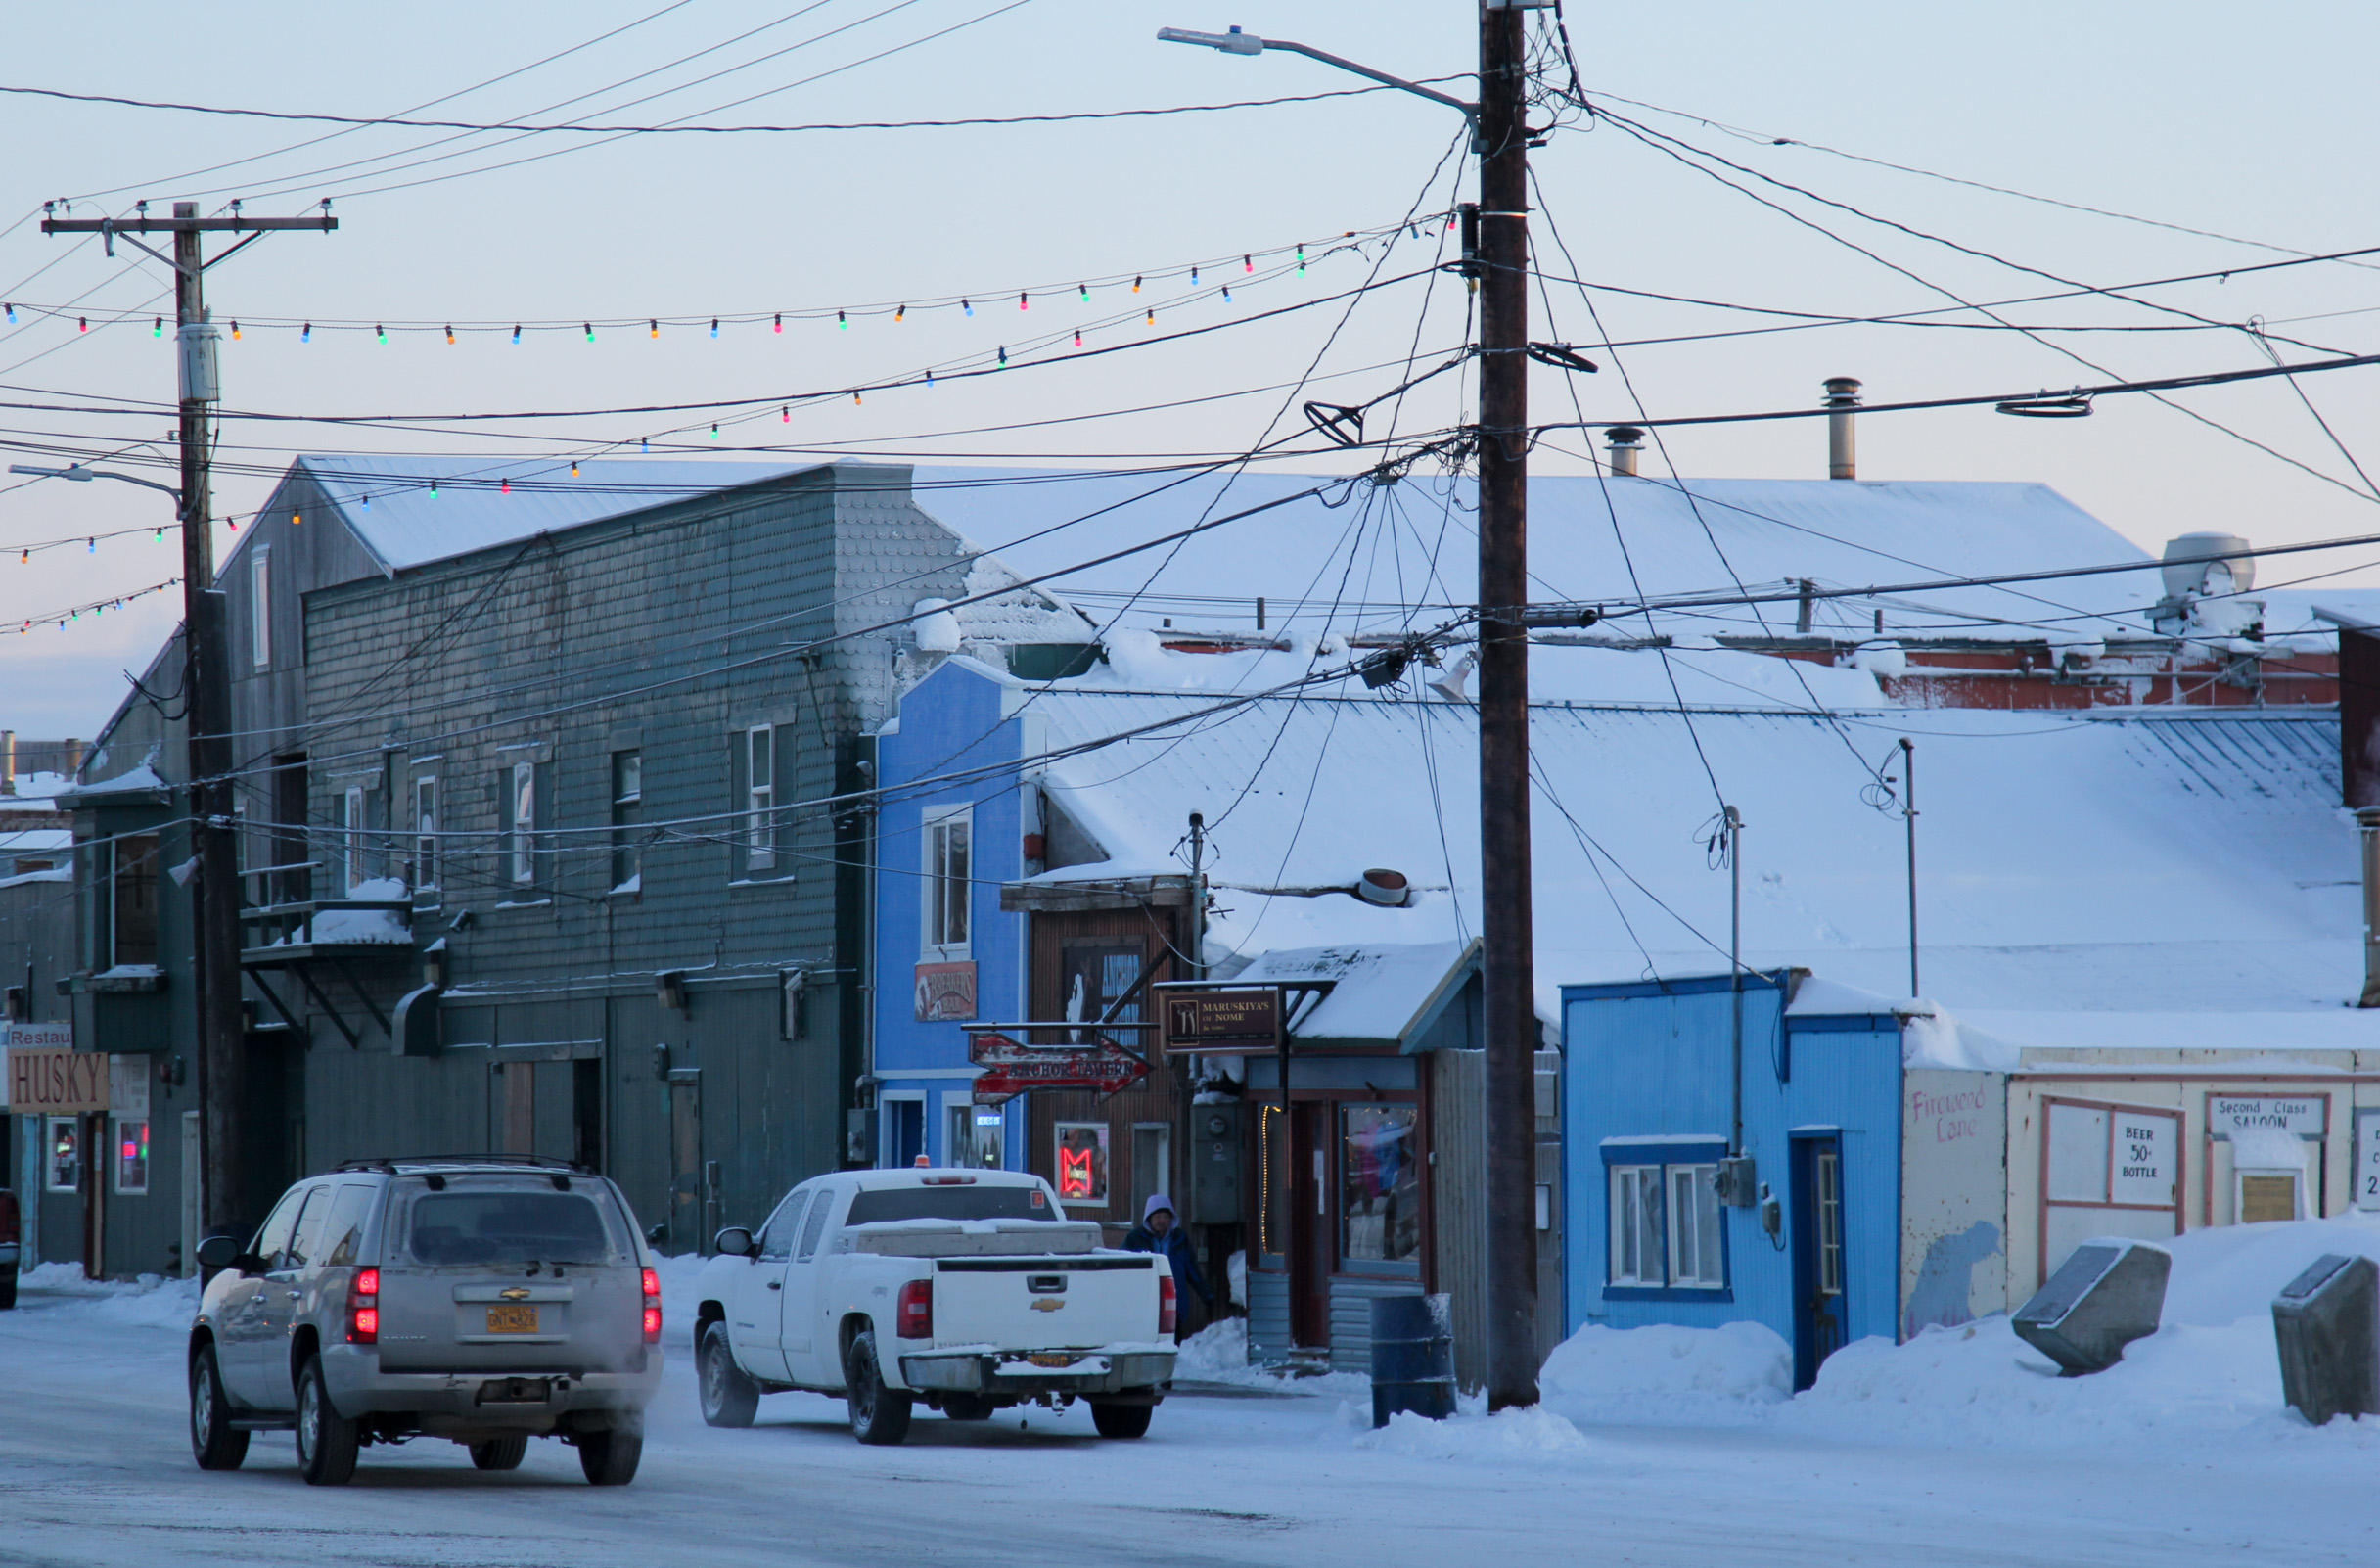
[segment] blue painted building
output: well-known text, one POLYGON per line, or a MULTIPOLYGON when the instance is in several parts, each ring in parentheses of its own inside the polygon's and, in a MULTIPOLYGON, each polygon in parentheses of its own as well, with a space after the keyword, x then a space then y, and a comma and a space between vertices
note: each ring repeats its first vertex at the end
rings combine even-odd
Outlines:
POLYGON ((2000 1075, 1934 1064, 1910 1031, 1931 1009, 1878 998, 1788 969, 1743 977, 1740 1065, 1736 1045, 1736 992, 1727 975, 1563 988, 1568 1327, 1763 1322, 1793 1345, 1797 1387, 1808 1387, 1827 1354, 1859 1337, 1895 1337, 1998 1309, 2005 1284, 2003 1136, 1911 1138, 1936 1106, 1957 1104, 1965 1118, 2005 1116, 2000 1075), (1754 1161, 1754 1202, 1724 1204, 1716 1180, 1733 1136, 1740 1082, 1742 1153, 1754 1161))

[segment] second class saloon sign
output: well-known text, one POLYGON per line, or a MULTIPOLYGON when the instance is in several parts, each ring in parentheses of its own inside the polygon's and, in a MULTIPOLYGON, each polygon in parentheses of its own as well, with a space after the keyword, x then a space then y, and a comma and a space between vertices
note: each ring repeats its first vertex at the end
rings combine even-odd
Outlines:
POLYGON ((1160 991, 1167 1050, 1170 1052, 1244 1054, 1278 1050, 1281 1037, 1281 992, 1270 988, 1212 991, 1160 991))

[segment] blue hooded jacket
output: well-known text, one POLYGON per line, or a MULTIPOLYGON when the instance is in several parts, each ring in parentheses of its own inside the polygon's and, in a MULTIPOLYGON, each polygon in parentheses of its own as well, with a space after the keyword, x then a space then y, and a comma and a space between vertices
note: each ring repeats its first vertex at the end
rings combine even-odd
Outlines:
POLYGON ((1211 1306, 1213 1299, 1197 1268, 1194 1247, 1178 1223, 1171 1224, 1161 1236, 1149 1226, 1148 1220, 1159 1211, 1173 1213, 1169 1199, 1165 1194, 1152 1194, 1146 1202, 1141 1222, 1130 1231, 1123 1244, 1125 1250, 1156 1254, 1166 1258, 1171 1269, 1178 1296, 1194 1295, 1211 1306))

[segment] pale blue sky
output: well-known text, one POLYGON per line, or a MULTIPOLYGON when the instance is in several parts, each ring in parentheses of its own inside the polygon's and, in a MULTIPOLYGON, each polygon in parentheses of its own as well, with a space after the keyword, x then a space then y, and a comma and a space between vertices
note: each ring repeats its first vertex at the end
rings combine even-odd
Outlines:
MULTIPOLYGON (((555 136, 383 175, 441 133, 372 130, 278 152, 330 129, 0 98, 0 224, 71 195, 81 214, 192 196, 284 212, 335 196, 340 234, 271 238, 209 276, 217 318, 503 321, 793 310, 969 293, 978 314, 735 327, 538 339, 337 336, 250 331, 224 353, 227 407, 354 412, 576 407, 772 393, 944 365, 1081 322, 1089 347, 1146 333, 1110 317, 1166 293, 1015 304, 1015 291, 1312 242, 1401 217, 1457 128, 1447 111, 1386 94, 1275 109, 1084 125, 741 138, 643 137, 401 191, 373 188, 574 146, 555 136)), ((2365 80, 2380 16, 2360 5, 1673 3, 1621 8, 1577 0, 1569 20, 1586 85, 1745 128, 2304 252, 2380 244, 2366 168, 2378 114, 2365 80)), ((1470 0, 1281 3, 1036 0, 945 37, 733 110, 710 110, 992 12, 1000 0, 831 0, 789 22, 794 0, 695 0, 615 39, 428 112, 438 117, 556 116, 797 121, 1052 113, 1320 92, 1352 83, 1293 55, 1244 59, 1155 43, 1157 26, 1245 24, 1422 77, 1462 70, 1476 52, 1470 0), (776 60, 640 107, 624 101, 856 23, 776 60), (772 22, 771 29, 631 86, 611 85, 772 22)), ((484 7, 427 0, 397 9, 251 2, 191 23, 161 3, 19 9, 0 83, 276 109, 386 115, 497 75, 657 10, 665 0, 484 7)), ((1357 402, 1396 383, 1385 363, 1462 340, 1461 297, 1442 283, 1427 313, 1415 283, 1369 300, 1325 352, 1337 307, 1076 366, 827 404, 721 439, 866 440, 991 460, 1236 450, 1259 439, 1286 393, 1221 399, 1143 417, 920 442, 913 434, 1219 393, 1341 370, 1307 394, 1357 402)), ((2135 397, 2063 424, 1964 411, 1867 420, 1863 476, 2043 480, 2144 545, 2194 528, 2228 528, 2263 542, 2374 530, 2380 508, 2135 397)), ((1935 306, 1942 298, 1604 128, 1561 132, 1537 158, 1550 220, 1593 282, 1785 308, 1865 314, 1935 306)), ((1859 375, 1876 400, 2070 385, 2098 377, 2049 348, 2007 333, 1850 327, 1625 350, 1620 357, 1656 414, 1804 405, 1828 374, 1859 375)), ((2275 258, 2275 253, 2004 198, 1623 109, 1780 179, 2064 277, 2106 286, 2275 258)), ((18 226, 0 235, 0 288, 21 311, 0 341, 0 383, 105 399, 170 397, 170 345, 149 335, 160 270, 18 226), (77 314, 145 313, 87 337, 23 307, 71 305, 77 314)), ((23 544, 148 523, 164 503, 124 486, 45 484, 0 495, 0 618, 23 618, 172 576, 174 547, 143 536, 14 559, 23 544)), ((91 732, 174 618, 168 598, 0 643, 14 679, 4 722, 23 732, 91 732)), ((2356 352, 2380 344, 2374 272, 2331 263, 2157 292, 2158 300, 2224 321, 2328 316, 2273 329, 2356 352)), ((1670 451, 1687 475, 1818 477, 1823 430, 1800 423, 1674 434, 1670 451)), ((2248 366, 2259 350, 2237 331, 2070 335, 2055 340, 2124 377, 2248 366)), ((2349 466, 2283 384, 2190 394, 2190 405, 2352 484, 2349 466)), ((2039 280, 1811 207, 1825 225, 1972 300, 2040 293, 2039 280)), ((1197 325, 1338 291, 1371 264, 1343 256, 1163 314, 1166 326, 1197 325)), ((225 442, 269 465, 289 447, 486 451, 485 439, 234 424, 225 442)), ((2305 389, 2358 458, 2380 425, 2380 383, 2354 371, 2308 381, 2305 389)), ((1623 341, 1748 324, 1745 318, 1602 295, 1602 325, 1623 341)), ((169 423, 15 410, 7 428, 113 441, 154 440, 169 423)), ((2153 325, 2173 319, 2107 300, 2012 309, 2031 323, 2153 325)), ((1635 407, 1607 364, 1579 387, 1590 421, 1625 419, 1635 407)), ((1451 422, 1462 390, 1450 376, 1409 405, 1408 427, 1451 422)), ((1552 337, 1595 339, 1576 290, 1555 290, 1552 337)), ((575 436, 627 441, 668 423, 642 416, 588 421, 575 436)), ((262 481, 226 474, 218 509, 252 508, 262 481)), ((2358 565, 2346 553, 2268 568, 2268 579, 2358 565)), ((1539 418, 1570 407, 1550 370, 1533 385, 1539 418)))

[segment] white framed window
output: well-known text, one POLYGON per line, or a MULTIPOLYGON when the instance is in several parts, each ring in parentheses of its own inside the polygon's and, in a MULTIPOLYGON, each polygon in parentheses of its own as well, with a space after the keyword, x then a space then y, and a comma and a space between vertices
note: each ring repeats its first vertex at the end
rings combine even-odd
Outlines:
POLYGON ((415 835, 412 874, 415 891, 435 891, 438 886, 438 791, 436 778, 432 774, 414 779, 412 808, 415 835))
POLYGON ((365 790, 359 785, 347 787, 343 794, 341 826, 344 853, 343 891, 350 897, 366 879, 365 817, 365 790))
POLYGON ((1668 1166, 1669 1284, 1684 1288, 1722 1288, 1725 1284, 1720 1210, 1716 1191, 1716 1164, 1668 1166))
POLYGON ((268 547, 256 545, 251 549, 251 598, 252 655, 253 667, 267 669, 271 663, 271 585, 268 547))
POLYGON ((1661 1219, 1662 1166, 1615 1166, 1608 1168, 1611 1213, 1608 1283, 1626 1286, 1658 1286, 1666 1283, 1661 1219))
POLYGON ((930 818, 924 823, 924 945, 942 958, 964 958, 969 945, 972 884, 972 808, 962 808, 930 818))
POLYGON ((144 1120, 115 1119, 112 1123, 114 1137, 114 1191, 120 1195, 144 1195, 149 1190, 149 1123, 144 1120))
POLYGON ((45 1169, 47 1190, 54 1193, 79 1192, 82 1179, 83 1155, 81 1119, 73 1116, 54 1116, 46 1119, 45 1169))
POLYGON ((746 731, 746 810, 747 818, 745 867, 747 871, 775 870, 777 863, 775 833, 775 755, 773 726, 754 726, 746 731))
POLYGON ((528 760, 513 763, 511 770, 510 799, 509 867, 511 882, 524 885, 535 881, 536 764, 528 760))

